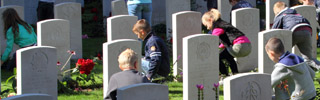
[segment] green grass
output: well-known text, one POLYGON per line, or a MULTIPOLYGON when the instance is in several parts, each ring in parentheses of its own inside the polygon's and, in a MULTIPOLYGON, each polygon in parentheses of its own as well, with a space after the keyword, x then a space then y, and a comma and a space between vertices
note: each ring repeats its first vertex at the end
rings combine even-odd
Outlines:
MULTIPOLYGON (((96 74, 95 75, 99 77, 100 78, 96 78, 97 85, 96 83, 97 88, 94 88, 94 89, 81 92, 77 92, 66 94, 59 94, 58 97, 59 100, 99 100, 103 99, 103 90, 102 86, 103 82, 102 77, 103 77, 102 68, 102 64, 100 65, 96 65, 92 72, 96 74)), ((86 58, 91 58, 95 56, 97 52, 103 51, 102 50, 102 45, 105 41, 106 43, 106 38, 91 38, 87 39, 83 39, 83 57, 86 58)), ((169 88, 169 99, 172 100, 182 100, 183 98, 183 90, 182 92, 183 87, 181 82, 167 82, 169 83, 165 83, 169 88)), ((12 74, 14 73, 3 70, 1 70, 1 91, 11 88, 12 81, 9 81, 7 85, 6 83, 6 79, 11 76, 14 75, 12 74)), ((218 89, 220 89, 219 94, 220 94, 218 99, 223 100, 223 86, 222 86, 218 89)), ((316 81, 314 83, 316 88, 320 88, 320 84, 316 81)), ((81 85, 84 86, 89 86, 93 84, 89 83, 91 82, 84 84, 81 85)), ((318 72, 317 71, 316 78, 320 78, 320 73, 318 72)), ((72 61, 71 66, 72 67, 76 66, 74 65, 75 61, 72 61)), ((320 52, 320 48, 317 49, 318 55, 320 52)), ((72 78, 75 79, 76 75, 73 75, 72 78)), ((320 56, 318 56, 317 59, 320 59, 320 56)), ((14 91, 9 91, 12 92, 14 91)))

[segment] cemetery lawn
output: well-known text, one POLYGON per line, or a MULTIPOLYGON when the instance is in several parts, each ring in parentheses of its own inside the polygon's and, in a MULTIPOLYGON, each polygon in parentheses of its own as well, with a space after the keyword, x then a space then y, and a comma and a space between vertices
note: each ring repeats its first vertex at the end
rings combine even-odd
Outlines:
MULTIPOLYGON (((103 76, 102 69, 102 64, 95 65, 95 68, 93 69, 93 73, 95 73, 96 79, 95 79, 97 83, 93 86, 94 85, 90 82, 80 85, 86 87, 91 87, 91 88, 83 90, 82 92, 76 92, 65 94, 67 93, 60 93, 58 96, 58 100, 102 100, 103 98, 103 90, 102 86, 103 79, 102 81, 103 76)), ((91 38, 87 39, 83 39, 83 58, 89 58, 91 59, 97 55, 97 53, 101 52, 102 50, 102 45, 105 41, 106 43, 106 38, 91 38)), ((183 99, 182 94, 183 94, 182 89, 182 83, 180 82, 168 82, 164 84, 167 84, 169 88, 169 99, 172 100, 181 100, 183 99)), ((1 70, 1 92, 8 91, 10 93, 14 92, 12 89, 11 85, 13 81, 12 80, 8 81, 7 85, 6 82, 7 78, 13 75, 13 74, 14 73, 3 70, 1 70)), ((320 85, 318 81, 320 81, 320 74, 319 70, 316 74, 316 78, 314 82, 316 88, 320 88, 320 85)), ((223 88, 224 87, 220 86, 219 97, 220 100, 223 100, 223 88)), ((75 67, 75 62, 77 61, 71 61, 71 67, 75 67)), ((3 94, 1 97, 3 98, 7 96, 7 94, 3 94)), ((319 55, 320 51, 320 48, 317 49, 319 55)), ((320 59, 320 55, 316 58, 320 59)), ((75 79, 75 75, 71 77, 75 79)))

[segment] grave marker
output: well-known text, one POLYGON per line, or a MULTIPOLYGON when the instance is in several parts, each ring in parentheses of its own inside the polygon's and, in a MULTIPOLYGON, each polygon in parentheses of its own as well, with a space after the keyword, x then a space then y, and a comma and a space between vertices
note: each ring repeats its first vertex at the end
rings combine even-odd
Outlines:
POLYGON ((173 32, 172 36, 173 34, 172 40, 173 38, 173 46, 172 44, 173 50, 173 62, 177 62, 175 63, 177 64, 173 65, 173 75, 175 76, 179 74, 182 71, 178 69, 182 69, 182 63, 183 59, 181 58, 181 59, 177 61, 179 55, 182 56, 183 51, 182 48, 182 38, 193 34, 197 34, 201 33, 201 14, 200 12, 188 11, 184 11, 182 12, 174 13, 172 16, 173 23, 172 24, 173 32))
POLYGON ((116 15, 118 16, 114 16, 107 18, 107 30, 108 42, 118 39, 139 39, 136 37, 138 36, 134 34, 132 30, 134 25, 137 21, 137 16, 121 15, 116 15))
POLYGON ((224 92, 224 100, 272 100, 272 95, 271 78, 270 74, 254 73, 242 73, 240 74, 235 75, 225 78, 224 81, 223 85, 224 84, 223 88, 224 92))
POLYGON ((151 83, 139 83, 141 84, 137 84, 131 85, 117 89, 117 100, 169 100, 169 93, 168 86, 159 84, 151 83))
POLYGON ((70 23, 70 46, 71 50, 76 51, 76 55, 72 57, 74 58, 72 59, 77 59, 82 58, 82 26, 81 11, 81 7, 80 3, 77 3, 70 2, 66 3, 61 3, 54 6, 54 13, 55 19, 64 19, 69 21, 70 23))
POLYGON ((273 70, 273 67, 275 63, 272 61, 270 59, 267 54, 265 50, 265 46, 269 39, 273 37, 279 38, 282 42, 284 46, 285 50, 286 51, 290 51, 291 53, 292 43, 292 32, 288 30, 278 29, 271 29, 271 30, 259 32, 258 39, 258 69, 259 73, 267 73, 271 74, 273 70))
POLYGON ((106 97, 106 94, 110 77, 115 73, 122 71, 119 68, 118 57, 120 54, 122 52, 128 48, 129 48, 136 52, 138 56, 138 69, 140 69, 141 55, 141 42, 131 39, 118 39, 120 40, 116 40, 104 43, 103 46, 103 83, 103 88, 104 92, 103 93, 104 97, 106 97))
POLYGON ((126 6, 126 4, 124 0, 114 0, 114 2, 113 0, 111 4, 112 16, 119 15, 128 15, 128 10, 126 6))
POLYGON ((198 84, 203 84, 205 89, 204 90, 204 94, 205 100, 211 100, 216 97, 215 96, 215 92, 211 89, 215 86, 212 85, 219 82, 219 46, 218 48, 219 42, 219 37, 210 35, 211 34, 198 34, 194 35, 191 35, 183 38, 183 71, 183 100, 195 100, 198 98, 197 95, 197 90, 198 90, 195 86, 198 84))
POLYGON ((56 48, 47 46, 34 46, 32 47, 23 48, 18 50, 17 51, 17 94, 34 93, 39 93, 48 94, 52 96, 54 100, 57 100, 58 92, 57 87, 58 89, 57 82, 57 59, 57 52, 56 48))
POLYGON ((260 26, 259 21, 260 23, 259 14, 259 9, 253 8, 242 8, 232 11, 232 25, 236 27, 238 29, 245 34, 246 37, 248 37, 251 43, 251 52, 248 56, 244 57, 236 58, 237 63, 239 72, 244 72, 252 70, 258 67, 258 34, 260 30, 260 26))

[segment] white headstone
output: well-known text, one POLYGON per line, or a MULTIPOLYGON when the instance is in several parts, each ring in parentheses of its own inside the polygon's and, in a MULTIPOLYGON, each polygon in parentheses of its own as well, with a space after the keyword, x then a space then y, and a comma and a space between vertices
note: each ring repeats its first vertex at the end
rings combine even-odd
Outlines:
POLYGON ((269 39, 273 37, 279 38, 282 42, 284 46, 285 50, 286 51, 290 51, 291 53, 292 43, 292 32, 288 30, 278 29, 273 29, 269 30, 257 33, 259 34, 258 37, 258 71, 261 73, 267 73, 271 74, 273 70, 273 67, 275 63, 271 60, 270 59, 267 54, 265 50, 265 46, 269 39))
POLYGON ((117 100, 169 100, 169 93, 168 86, 159 84, 151 83, 139 83, 141 84, 137 84, 131 85, 117 89, 117 100))
POLYGON ((258 34, 260 30, 260 23, 259 25, 260 20, 259 13, 259 9, 253 8, 242 8, 232 11, 232 25, 236 27, 238 29, 245 34, 246 37, 248 37, 251 43, 252 49, 251 47, 251 52, 248 56, 244 57, 236 58, 237 63, 239 72, 244 72, 252 70, 258 67, 258 34))
POLYGON ((81 11, 81 7, 80 3, 76 3, 71 2, 67 3, 61 3, 54 6, 54 13, 55 19, 64 19, 69 21, 70 23, 70 47, 72 51, 76 51, 76 55, 72 57, 75 59, 83 58, 82 57, 82 26, 81 11))
POLYGON ((55 0, 55 4, 54 2, 55 6, 57 4, 68 2, 76 2, 78 0, 55 0))
POLYGON ((24 8, 24 13, 26 13, 26 15, 24 17, 25 21, 29 24, 36 24, 37 20, 37 14, 36 10, 38 6, 38 1, 40 0, 2 0, 1 6, 6 6, 10 5, 21 6, 24 8))
POLYGON ((28 93, 26 94, 18 95, 2 99, 3 100, 54 100, 53 97, 47 94, 42 94, 32 93, 28 93))
POLYGON ((114 0, 113 2, 112 0, 111 6, 112 12, 112 16, 119 15, 128 15, 128 10, 126 6, 126 4, 124 0, 114 0))
MULTIPOLYGON (((4 23, 2 17, 4 11, 8 8, 12 8, 16 10, 19 16, 23 21, 24 17, 24 11, 22 6, 2 6, 0 9, 0 31, 1 29, 0 34, 0 38, 1 48, 2 46, 1 50, 1 54, 3 54, 6 48, 7 44, 6 39, 4 37, 5 34, 3 28, 4 30, 4 23)), ((17 45, 15 43, 11 52, 10 57, 12 57, 13 53, 20 47, 17 45)))
POLYGON ((266 0, 266 30, 267 30, 271 29, 274 19, 275 15, 273 9, 274 4, 279 1, 285 2, 287 6, 288 4, 289 6, 289 0, 266 0))
POLYGON ((317 15, 316 17, 316 10, 315 6, 299 5, 301 6, 296 6, 291 8, 294 9, 300 14, 308 20, 312 28, 312 55, 313 58, 317 58, 317 29, 319 26, 318 21, 316 19, 317 15))
POLYGON ((177 60, 180 55, 181 57, 183 52, 182 47, 182 38, 193 34, 197 34, 201 33, 201 14, 200 12, 188 11, 184 11, 182 12, 174 13, 172 16, 172 20, 173 20, 172 24, 173 32, 173 38, 172 36, 173 42, 173 46, 172 44, 173 50, 173 62, 177 62, 175 63, 177 64, 173 65, 173 75, 177 75, 182 71, 178 69, 182 69, 182 63, 183 59, 182 58, 177 61, 177 60))
POLYGON ((116 15, 118 16, 114 16, 107 18, 107 32, 108 42, 118 39, 139 39, 136 37, 138 36, 134 34, 132 30, 135 23, 136 23, 138 18, 136 16, 122 15, 116 15))
POLYGON ((205 89, 204 90, 204 94, 205 100, 211 100, 215 98, 215 92, 211 89, 215 86, 212 85, 219 82, 219 47, 218 49, 219 41, 219 37, 210 35, 211 34, 198 34, 194 35, 191 35, 183 38, 183 71, 183 100, 195 100, 198 98, 196 94, 197 94, 197 90, 196 85, 199 84, 203 84, 205 89))
MULTIPOLYGON (((57 68, 59 69, 58 73, 60 73, 60 68, 65 64, 67 60, 70 55, 67 51, 70 50, 70 25, 68 20, 60 19, 50 19, 48 20, 44 20, 37 23, 37 37, 37 42, 38 46, 52 46, 57 48, 57 61, 58 61, 62 64, 61 67, 57 68)), ((65 70, 69 69, 70 67, 70 62, 69 62, 64 69, 65 70)), ((61 79, 60 75, 59 78, 60 79, 61 79)))
MULTIPOLYGON (((171 38, 172 37, 173 27, 173 14, 178 12, 185 11, 190 11, 191 9, 191 4, 190 0, 166 0, 166 24, 167 38, 171 38)), ((181 40, 182 42, 182 39, 181 40)))
POLYGON ((122 52, 128 48, 129 48, 136 52, 138 56, 138 67, 140 70, 141 54, 141 42, 136 40, 130 39, 118 39, 120 40, 116 40, 104 43, 103 46, 103 83, 104 83, 103 86, 104 93, 103 94, 105 98, 106 96, 106 94, 110 77, 115 73, 122 71, 119 68, 118 57, 120 54, 122 52))
POLYGON ((270 74, 254 73, 243 73, 225 78, 223 82, 224 88, 223 86, 224 94, 224 100, 272 100, 272 95, 271 78, 270 74))
POLYGON ((218 0, 218 10, 220 11, 221 15, 221 19, 227 22, 230 22, 230 13, 232 6, 229 2, 229 0, 218 0))
POLYGON ((47 94, 51 95, 54 99, 55 100, 57 100, 58 92, 57 87, 58 89, 57 82, 57 51, 54 47, 44 46, 33 46, 35 47, 30 47, 24 48, 17 50, 17 94, 34 93, 40 93, 47 94))

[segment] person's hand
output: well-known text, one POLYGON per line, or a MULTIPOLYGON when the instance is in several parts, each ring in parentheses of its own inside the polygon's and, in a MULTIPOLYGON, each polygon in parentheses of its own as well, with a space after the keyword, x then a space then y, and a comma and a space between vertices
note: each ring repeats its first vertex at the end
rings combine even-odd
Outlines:
POLYGON ((148 80, 152 80, 148 77, 147 78, 148 80))

